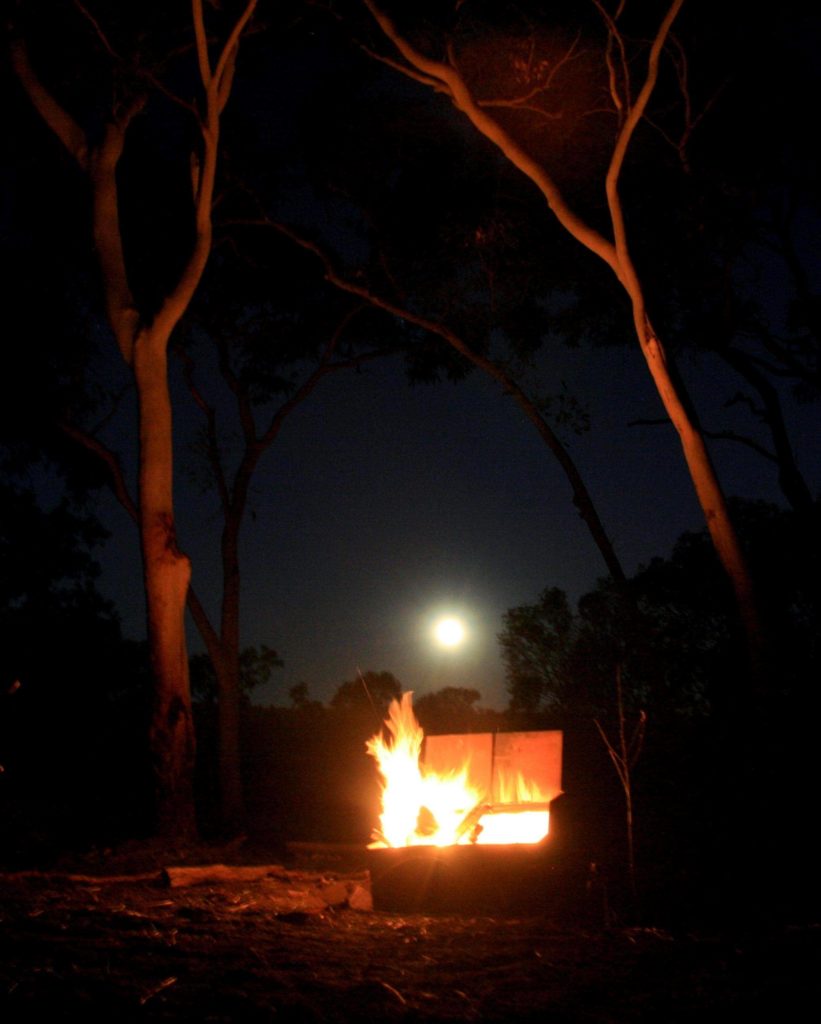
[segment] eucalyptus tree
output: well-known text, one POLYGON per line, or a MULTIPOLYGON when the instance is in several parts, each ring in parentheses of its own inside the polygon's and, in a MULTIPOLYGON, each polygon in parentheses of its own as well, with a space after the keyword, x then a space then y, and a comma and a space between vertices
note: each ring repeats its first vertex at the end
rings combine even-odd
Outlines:
POLYGON ((542 197, 545 214, 613 276, 635 337, 665 411, 678 434, 685 462, 714 544, 732 586, 755 664, 759 665, 762 645, 761 625, 750 572, 705 440, 656 322, 665 322, 665 309, 655 310, 631 230, 631 214, 642 202, 627 174, 642 131, 656 118, 670 118, 669 110, 650 105, 662 82, 665 105, 676 91, 663 60, 684 0, 672 0, 661 13, 623 3, 612 5, 596 2, 580 12, 578 5, 547 10, 538 4, 493 9, 467 4, 430 16, 364 0, 383 43, 365 34, 361 45, 378 60, 448 101, 477 133, 534 185, 542 197))
POLYGON ((80 201, 87 201, 87 227, 93 240, 106 320, 119 354, 133 378, 138 400, 138 424, 133 438, 139 461, 137 515, 140 531, 149 643, 154 680, 154 700, 150 736, 157 799, 157 832, 171 836, 191 836, 196 829, 192 791, 195 740, 192 720, 184 623, 191 563, 178 546, 173 497, 172 411, 168 381, 168 349, 173 334, 195 294, 212 248, 212 210, 217 174, 221 124, 232 89, 242 35, 253 15, 257 0, 232 5, 232 10, 205 12, 201 0, 192 0, 189 25, 181 30, 173 12, 120 10, 106 26, 88 8, 30 4, 15 10, 10 49, 12 69, 44 131, 51 132, 54 142, 54 182, 68 181, 80 201), (72 179, 65 157, 79 174, 72 179), (86 195, 77 186, 81 177, 86 195))
MULTIPOLYGON (((573 437, 587 431, 586 408, 563 383, 560 367, 544 381, 533 357, 543 345, 553 353, 593 335, 599 340, 613 329, 608 317, 591 327, 582 314, 587 303, 601 300, 586 280, 572 278, 566 242, 549 238, 537 221, 538 212, 502 160, 477 163, 470 138, 450 132, 446 118, 411 94, 401 94, 406 116, 395 118, 396 91, 388 75, 380 73, 316 15, 309 29, 334 56, 321 64, 307 57, 308 79, 300 96, 301 134, 294 140, 305 170, 301 183, 311 202, 279 209, 269 196, 243 219, 249 230, 280 234, 315 257, 315 267, 330 285, 375 311, 371 330, 390 333, 404 358, 410 383, 457 382, 470 373, 486 375, 538 433, 568 482, 573 502, 612 577, 623 583, 625 574, 590 487, 573 454, 573 437), (429 168, 431 150, 436 151, 436 163, 429 168)), ((566 363, 566 353, 559 352, 556 365, 566 363)))

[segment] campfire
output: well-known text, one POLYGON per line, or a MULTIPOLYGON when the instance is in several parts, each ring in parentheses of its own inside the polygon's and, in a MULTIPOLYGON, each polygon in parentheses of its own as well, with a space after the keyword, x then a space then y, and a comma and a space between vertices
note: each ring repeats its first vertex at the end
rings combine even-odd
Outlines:
POLYGON ((382 784, 380 823, 373 834, 369 849, 420 847, 485 846, 541 843, 549 834, 550 804, 561 792, 562 733, 558 731, 425 735, 412 710, 412 692, 406 692, 399 701, 392 701, 384 728, 367 742, 367 751, 376 761, 382 784))

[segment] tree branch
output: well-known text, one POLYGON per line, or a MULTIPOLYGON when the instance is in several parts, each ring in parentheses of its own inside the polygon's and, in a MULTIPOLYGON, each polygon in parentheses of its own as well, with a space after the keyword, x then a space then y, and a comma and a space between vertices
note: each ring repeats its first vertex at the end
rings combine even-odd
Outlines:
POLYGON ((501 108, 526 109, 539 114, 548 119, 557 119, 562 115, 550 113, 529 103, 530 100, 541 93, 547 92, 551 88, 553 80, 566 63, 575 58, 580 35, 578 34, 560 59, 550 66, 548 74, 536 83, 530 91, 514 97, 502 98, 486 98, 476 101, 482 108, 501 108))
POLYGON ((606 176, 605 187, 618 260, 629 292, 636 308, 635 317, 640 336, 645 332, 643 301, 639 302, 641 294, 637 275, 629 254, 623 210, 618 192, 619 179, 630 141, 637 126, 643 116, 657 80, 660 55, 667 36, 684 0, 673 0, 657 32, 650 49, 646 76, 635 103, 629 109, 618 135, 606 176))
POLYGON ((269 446, 277 435, 286 416, 310 395, 324 376, 341 370, 358 366, 365 362, 392 354, 390 350, 375 350, 353 356, 349 359, 332 363, 331 360, 344 331, 356 315, 364 308, 364 304, 360 303, 345 314, 331 336, 317 367, 302 383, 296 391, 273 415, 265 432, 260 440, 261 445, 269 446))
POLYGON ((80 0, 74 0, 74 5, 93 27, 95 33, 110 57, 118 61, 121 59, 112 46, 97 20, 80 0))
POLYGON ((206 113, 200 126, 203 145, 203 157, 197 178, 195 198, 195 241, 191 255, 176 285, 163 302, 154 322, 158 338, 167 340, 192 298, 199 284, 210 253, 212 236, 211 211, 216 175, 219 135, 219 120, 230 90, 233 61, 230 55, 238 45, 239 36, 255 9, 258 0, 249 0, 233 29, 218 61, 217 74, 211 75, 201 0, 191 0, 201 77, 206 95, 206 113))
POLYGON ((581 218, 569 207, 557 185, 545 169, 516 142, 497 121, 488 115, 477 102, 462 77, 452 65, 428 58, 410 44, 399 32, 394 22, 370 0, 363 0, 385 35, 409 63, 427 76, 439 80, 450 95, 456 107, 462 111, 480 132, 500 149, 512 164, 528 176, 541 191, 551 210, 565 229, 578 241, 605 261, 621 281, 622 273, 614 246, 581 218))
POLYGON ((775 454, 753 439, 744 435, 739 434, 732 430, 716 431, 705 430, 704 433, 708 439, 717 440, 730 440, 741 444, 749 448, 769 461, 777 463, 778 460, 775 454))
POLYGON ((117 167, 123 151, 128 124, 141 107, 140 103, 134 105, 125 112, 121 120, 106 125, 102 143, 91 151, 90 170, 93 192, 93 231, 100 269, 104 285, 105 303, 108 317, 121 353, 126 363, 131 364, 140 318, 127 277, 120 224, 117 167))
POLYGON ((12 41, 10 48, 11 65, 34 107, 46 124, 52 131, 84 172, 89 173, 89 146, 87 138, 81 127, 56 100, 43 85, 30 63, 28 49, 23 40, 17 39, 12 41))
POLYGON ((120 231, 118 193, 116 170, 123 150, 128 124, 141 108, 141 101, 135 102, 116 119, 106 124, 101 144, 91 147, 83 130, 42 84, 30 62, 27 48, 22 40, 16 40, 11 47, 12 66, 37 112, 90 179, 93 199, 93 233, 104 286, 105 301, 108 317, 124 360, 130 364, 139 318, 127 277, 120 231))
POLYGON ((139 521, 137 505, 130 493, 118 456, 95 436, 65 421, 59 421, 59 427, 66 435, 92 453, 103 462, 109 473, 111 488, 116 498, 136 525, 139 521))
POLYGON ((321 262, 325 271, 325 278, 341 290, 357 296, 376 308, 439 337, 447 344, 497 382, 506 394, 511 395, 534 426, 560 465, 572 489, 573 502, 589 529, 610 573, 619 584, 626 583, 626 577, 600 519, 588 490, 573 460, 534 402, 500 365, 476 352, 457 334, 445 325, 416 313, 376 293, 368 286, 348 280, 337 271, 327 253, 316 243, 301 236, 289 226, 265 218, 258 221, 246 222, 268 226, 289 238, 302 248, 313 253, 321 262))
POLYGON ((251 17, 256 6, 257 0, 248 0, 245 8, 233 28, 218 60, 215 76, 218 83, 218 89, 221 93, 224 88, 223 81, 226 75, 232 76, 241 34, 251 17))
POLYGON ((595 5, 607 28, 608 34, 608 41, 606 51, 606 63, 608 71, 610 96, 616 109, 621 118, 630 107, 631 99, 631 93, 629 69, 623 38, 617 28, 616 21, 623 7, 621 3, 616 15, 610 15, 600 0, 593 0, 595 5), (618 47, 623 85, 623 99, 619 86, 617 73, 612 54, 614 44, 618 47))
POLYGON ((207 37, 204 22, 204 14, 201 0, 192 0, 192 16, 196 45, 196 49, 200 75, 201 80, 207 90, 211 86, 212 76, 208 52, 207 37))

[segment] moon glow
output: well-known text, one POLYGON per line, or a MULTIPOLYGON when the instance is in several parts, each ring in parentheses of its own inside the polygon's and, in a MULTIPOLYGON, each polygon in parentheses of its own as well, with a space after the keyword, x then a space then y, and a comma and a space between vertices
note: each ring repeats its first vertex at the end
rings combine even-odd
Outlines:
POLYGON ((447 648, 454 648, 459 646, 465 639, 465 628, 462 622, 458 619, 451 616, 441 618, 437 621, 434 627, 434 637, 438 645, 447 648))

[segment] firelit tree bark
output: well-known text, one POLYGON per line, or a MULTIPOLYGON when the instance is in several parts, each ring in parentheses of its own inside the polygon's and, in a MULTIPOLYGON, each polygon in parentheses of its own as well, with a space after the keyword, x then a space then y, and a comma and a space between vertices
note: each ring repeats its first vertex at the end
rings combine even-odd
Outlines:
MULTIPOLYGON (((184 621, 190 570, 189 560, 177 547, 173 499, 172 413, 167 370, 168 344, 200 281, 211 249, 211 216, 221 115, 230 94, 240 36, 256 5, 256 0, 247 0, 214 64, 209 51, 201 0, 192 0, 192 22, 203 97, 199 106, 180 100, 195 120, 198 130, 198 151, 192 157, 192 198, 194 233, 190 253, 176 281, 151 312, 141 308, 129 284, 128 263, 120 225, 122 196, 117 175, 130 123, 143 107, 143 96, 126 104, 111 97, 109 119, 99 137, 86 132, 44 85, 30 58, 25 41, 17 38, 11 46, 12 67, 37 112, 86 175, 92 195, 92 227, 108 320, 122 357, 133 372, 138 399, 139 489, 137 511, 140 530, 149 645, 154 678, 154 698, 149 731, 155 782, 156 832, 166 837, 185 838, 196 834, 193 794, 194 739, 184 621)), ((113 61, 117 56, 96 21, 91 24, 113 61)))
MULTIPOLYGON (((761 665, 762 633, 751 578, 723 493, 701 433, 668 366, 664 345, 651 325, 642 284, 631 255, 619 187, 625 156, 657 83, 661 52, 684 0, 672 0, 650 44, 645 75, 638 89, 631 87, 632 65, 628 62, 626 46, 613 17, 607 15, 602 4, 596 4, 606 23, 608 42, 604 57, 612 106, 619 123, 604 183, 612 237, 607 237, 589 223, 570 204, 547 167, 502 122, 488 112, 489 106, 515 106, 515 101, 498 102, 477 98, 460 69, 454 46, 443 44, 446 59, 430 58, 403 34, 392 17, 371 0, 362 0, 383 33, 399 53, 399 59, 382 57, 390 66, 446 96, 485 138, 492 142, 510 162, 536 185, 560 226, 611 269, 629 299, 636 337, 662 403, 679 436, 685 462, 717 553, 733 587, 756 673, 761 665)), ((534 101, 528 96, 531 110, 534 101)))
POLYGON ((184 625, 186 594, 190 577, 190 562, 177 547, 172 492, 172 416, 167 380, 166 353, 168 338, 148 331, 138 333, 134 350, 133 366, 139 400, 139 517, 149 641, 154 687, 150 732, 150 747, 157 789, 156 824, 159 834, 189 836, 196 832, 192 786, 195 748, 188 675, 188 661, 184 625))

